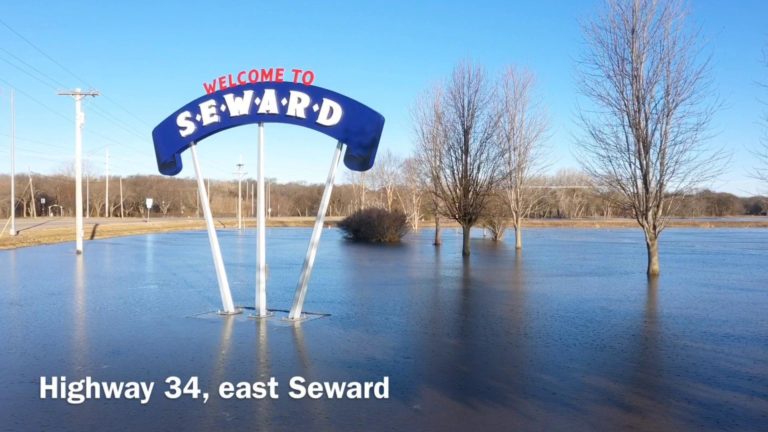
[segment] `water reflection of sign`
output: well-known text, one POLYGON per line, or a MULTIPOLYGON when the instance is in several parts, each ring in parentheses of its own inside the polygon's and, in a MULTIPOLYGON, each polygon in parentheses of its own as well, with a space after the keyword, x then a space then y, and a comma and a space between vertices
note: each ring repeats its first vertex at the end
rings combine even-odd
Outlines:
POLYGON ((181 154, 193 142, 198 142, 211 135, 230 128, 246 124, 278 122, 306 127, 333 137, 347 146, 344 158, 345 165, 352 170, 363 171, 370 169, 373 164, 384 123, 383 116, 362 104, 347 97, 323 88, 294 83, 261 82, 218 91, 201 97, 189 103, 167 118, 154 129, 153 136, 159 172, 168 175, 176 175, 182 170, 181 154))
POLYGON ((234 305, 196 150, 196 144, 211 135, 233 127, 249 124, 259 124, 258 142, 257 275, 255 317, 262 318, 271 315, 266 306, 265 220, 266 216, 264 180, 264 123, 285 123, 309 128, 336 139, 337 143, 289 316, 293 321, 302 319, 302 310, 338 165, 343 150, 345 165, 352 170, 365 171, 373 166, 384 123, 383 115, 352 99, 329 90, 306 84, 315 78, 302 73, 302 84, 298 82, 298 70, 294 69, 295 75, 294 82, 283 82, 279 74, 274 82, 260 77, 262 82, 245 82, 245 72, 237 74, 236 80, 231 74, 204 85, 207 94, 187 104, 162 121, 153 131, 154 147, 159 171, 166 175, 177 175, 182 169, 181 153, 189 148, 197 180, 198 192, 204 216, 223 306, 222 314, 233 314, 242 312, 234 305))

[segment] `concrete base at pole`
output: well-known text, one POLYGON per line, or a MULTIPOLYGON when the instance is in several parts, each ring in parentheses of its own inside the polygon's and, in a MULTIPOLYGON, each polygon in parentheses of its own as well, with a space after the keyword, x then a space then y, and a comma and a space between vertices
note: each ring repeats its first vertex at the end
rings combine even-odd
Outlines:
POLYGON ((248 314, 248 318, 253 319, 259 320, 260 319, 266 319, 271 318, 275 316, 275 312, 271 310, 267 310, 264 314, 260 314, 259 312, 253 312, 255 313, 248 314))
POLYGON ((231 311, 219 310, 217 311, 217 315, 227 316, 230 315, 238 315, 243 313, 243 308, 239 307, 235 307, 235 310, 230 312, 231 311))
POLYGON ((259 316, 254 313, 255 309, 250 306, 238 306, 236 307, 245 313, 235 314, 221 314, 217 311, 208 311, 188 316, 188 318, 193 318, 214 321, 218 321, 224 319, 231 319, 235 322, 244 323, 264 322, 271 326, 278 327, 292 327, 300 325, 305 322, 325 318, 331 316, 330 314, 307 312, 302 313, 302 317, 296 321, 288 318, 289 310, 279 309, 273 309, 265 316, 259 316))

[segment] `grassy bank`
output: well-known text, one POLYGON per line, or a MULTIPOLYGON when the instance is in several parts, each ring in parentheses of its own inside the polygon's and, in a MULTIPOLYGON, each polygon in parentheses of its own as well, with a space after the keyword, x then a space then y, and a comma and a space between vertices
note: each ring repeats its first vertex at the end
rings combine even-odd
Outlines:
MULTIPOLYGON (((205 222, 201 219, 163 218, 156 218, 147 222, 142 219, 96 218, 85 219, 84 228, 84 240, 89 240, 123 236, 180 231, 199 230, 205 230, 205 222)), ((37 218, 39 219, 17 219, 17 235, 13 237, 9 236, 7 227, 0 238, 0 249, 8 249, 46 244, 74 241, 74 227, 75 223, 73 218, 53 219, 37 218)), ((268 219, 267 227, 311 227, 314 223, 314 217, 282 217, 268 219)), ((234 218, 215 218, 216 229, 237 229, 237 220, 234 218)), ((256 227, 256 219, 248 219, 243 221, 246 228, 256 227)), ((327 224, 335 224, 340 218, 330 217, 326 219, 327 224)))

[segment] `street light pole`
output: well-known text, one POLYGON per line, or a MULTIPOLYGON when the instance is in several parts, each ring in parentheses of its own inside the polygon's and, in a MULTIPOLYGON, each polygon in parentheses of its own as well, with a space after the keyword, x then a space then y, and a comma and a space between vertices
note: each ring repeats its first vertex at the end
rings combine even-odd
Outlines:
POLYGON ((234 173, 238 175, 238 198, 237 211, 238 229, 242 231, 242 183, 243 175, 247 173, 242 172, 244 165, 242 161, 242 156, 240 156, 240 162, 236 166, 238 171, 234 173))

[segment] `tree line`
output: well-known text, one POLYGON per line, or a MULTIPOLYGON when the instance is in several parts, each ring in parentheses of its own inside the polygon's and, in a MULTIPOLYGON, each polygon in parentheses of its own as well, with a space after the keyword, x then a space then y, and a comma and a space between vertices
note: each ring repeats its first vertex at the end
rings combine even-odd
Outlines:
MULTIPOLYGON (((345 182, 335 187, 328 215, 345 217, 360 209, 374 207, 405 213, 413 230, 435 220, 434 208, 429 199, 429 191, 409 177, 415 159, 401 159, 386 151, 381 158, 388 162, 364 174, 349 172, 345 182)), ((120 183, 122 182, 122 216, 129 218, 146 217, 145 199, 153 197, 152 217, 203 217, 197 199, 197 187, 194 179, 147 175, 134 175, 126 177, 111 176, 109 195, 110 217, 121 217, 120 183)), ((531 182, 541 186, 540 198, 529 214, 531 218, 550 219, 606 218, 631 218, 631 213, 616 205, 616 200, 590 183, 589 176, 579 171, 562 170, 552 175, 541 175, 531 182), (586 184, 586 187, 568 188, 574 184, 586 184)), ((74 177, 62 174, 48 175, 34 173, 16 177, 16 217, 46 216, 74 216, 74 177)), ((729 193, 700 190, 680 198, 680 204, 672 216, 684 218, 765 215, 768 211, 768 196, 740 197, 729 193)), ((274 217, 315 216, 323 190, 323 184, 289 182, 284 184, 269 178, 269 203, 274 217)), ((235 217, 237 209, 237 180, 206 180, 214 216, 235 217)), ((106 179, 102 176, 87 180, 87 216, 106 217, 106 179)), ((244 179, 242 191, 243 215, 252 218, 252 199, 256 197, 255 179, 244 179)), ((9 175, 0 175, 0 218, 10 217, 9 175)), ((480 224, 491 229, 496 219, 505 212, 488 210, 480 224)), ((509 222, 503 215, 504 221, 496 223, 506 228, 509 222)))

